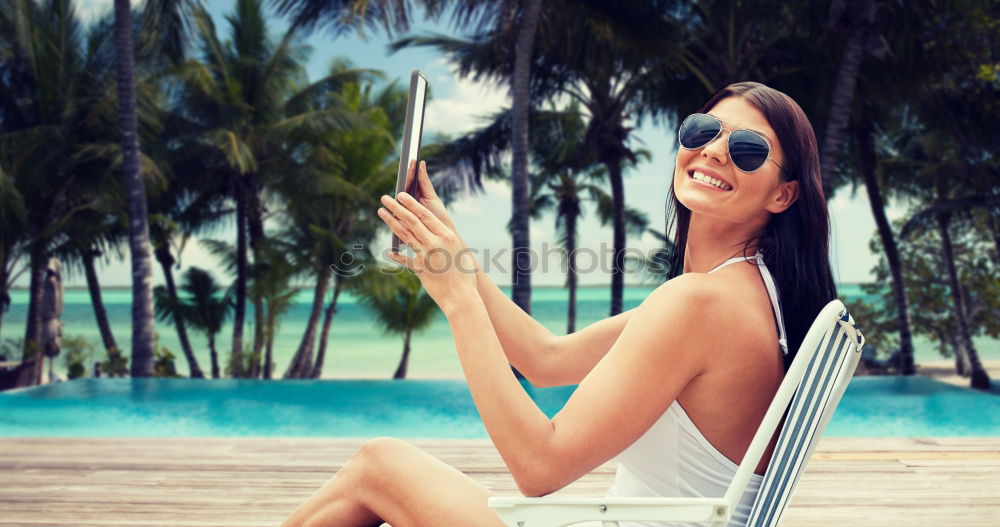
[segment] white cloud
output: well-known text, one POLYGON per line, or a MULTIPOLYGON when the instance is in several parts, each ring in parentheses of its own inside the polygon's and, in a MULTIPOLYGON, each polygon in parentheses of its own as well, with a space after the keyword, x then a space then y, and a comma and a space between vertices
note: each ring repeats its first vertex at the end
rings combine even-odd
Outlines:
POLYGON ((442 133, 454 136, 486 124, 488 116, 509 104, 506 85, 475 81, 459 78, 456 74, 450 78, 454 83, 447 87, 448 77, 441 79, 441 85, 435 86, 439 94, 447 91, 447 95, 432 100, 427 104, 426 115, 427 131, 442 133))
MULTIPOLYGON (((113 7, 113 0, 75 0, 74 5, 75 11, 82 22, 89 24, 97 20, 110 13, 113 7)), ((131 6, 136 7, 144 5, 144 0, 131 0, 131 6)))
POLYGON ((511 190, 509 185, 506 181, 492 180, 487 180, 483 180, 484 193, 494 196, 502 196, 509 202, 511 198, 511 190))
POLYGON ((483 211, 479 204, 466 200, 457 200, 449 204, 450 212, 457 215, 469 216, 476 215, 482 215, 483 211))

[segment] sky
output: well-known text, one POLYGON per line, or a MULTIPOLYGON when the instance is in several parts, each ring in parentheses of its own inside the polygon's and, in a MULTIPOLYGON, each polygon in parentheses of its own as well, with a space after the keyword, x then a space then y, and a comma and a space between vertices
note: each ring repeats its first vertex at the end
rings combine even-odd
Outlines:
MULTIPOLYGON (((364 39, 352 34, 335 39, 322 31, 313 33, 306 42, 313 48, 308 65, 310 79, 320 78, 335 57, 348 57, 356 66, 383 70, 389 80, 396 79, 407 86, 410 70, 417 68, 429 79, 432 96, 426 111, 425 134, 444 133, 454 137, 484 124, 484 117, 509 104, 507 86, 459 78, 443 56, 429 49, 405 49, 390 56, 386 45, 394 39, 380 33, 368 33, 364 39)), ((510 235, 505 231, 511 208, 511 192, 507 182, 485 182, 485 193, 458 198, 448 208, 458 231, 498 285, 510 284, 510 235)), ((870 282, 873 278, 871 271, 877 261, 867 246, 876 229, 864 189, 853 192, 847 188, 839 190, 829 203, 832 231, 831 264, 837 283, 870 282)), ((625 173, 625 204, 645 212, 652 226, 663 230, 666 195, 677 149, 673 123, 645 122, 637 130, 631 147, 648 149, 653 156, 625 173)), ((581 267, 580 285, 609 285, 611 273, 598 263, 610 260, 611 226, 601 226, 591 206, 579 227, 579 247, 589 249, 576 263, 581 267)), ((566 280, 557 248, 554 218, 551 213, 531 222, 531 249, 541 257, 531 279, 534 286, 562 286, 566 280)), ((196 239, 187 243, 179 259, 183 268, 193 265, 212 271, 220 280, 226 277, 218 262, 196 239)), ((130 266, 127 258, 102 262, 98 272, 102 287, 124 287, 130 284, 130 266)), ((77 11, 86 22, 110 12, 112 0, 78 0, 77 11)), ((229 32, 223 16, 233 10, 234 1, 206 1, 216 21, 217 28, 224 36, 229 32)), ((646 233, 641 239, 629 234, 627 245, 630 254, 649 254, 659 246, 656 239, 646 233)), ((456 34, 446 22, 435 24, 419 20, 411 29, 410 34, 443 33, 456 34)), ((287 25, 276 17, 269 18, 274 38, 278 38, 287 25)), ((83 273, 64 277, 66 286, 85 286, 83 273)), ((389 246, 390 236, 387 230, 374 248, 377 255, 389 246)), ((642 273, 626 273, 626 285, 642 284, 642 273)), ((906 207, 889 205, 889 220, 902 216, 906 207)), ((234 238, 231 225, 214 234, 220 238, 234 238)), ((163 284, 162 270, 154 263, 154 285, 163 284)), ((16 284, 26 288, 28 280, 23 276, 16 284)))

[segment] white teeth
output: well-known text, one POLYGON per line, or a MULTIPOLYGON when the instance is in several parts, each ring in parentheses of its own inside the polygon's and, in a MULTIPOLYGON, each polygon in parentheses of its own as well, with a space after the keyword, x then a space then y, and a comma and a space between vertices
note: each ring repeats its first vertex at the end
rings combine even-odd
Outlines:
POLYGON ((721 181, 711 177, 703 173, 695 171, 691 178, 702 181, 707 182, 724 190, 731 190, 732 187, 721 181))

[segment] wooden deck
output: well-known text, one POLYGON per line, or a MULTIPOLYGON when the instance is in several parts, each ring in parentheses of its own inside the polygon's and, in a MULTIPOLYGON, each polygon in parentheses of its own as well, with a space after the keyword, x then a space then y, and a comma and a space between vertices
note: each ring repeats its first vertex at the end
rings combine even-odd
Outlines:
MULTIPOLYGON (((47 525, 157 527, 277 526, 296 506, 322 484, 363 444, 363 440, 265 438, 49 439, 0 439, 0 526, 40 526, 47 525)), ((783 527, 1000 526, 1000 438, 876 438, 823 438, 781 522, 783 527)), ((493 445, 485 440, 413 440, 415 444, 466 473, 500 495, 519 495, 493 445)), ((610 462, 558 493, 575 496, 602 496, 612 481, 614 464, 610 462)))

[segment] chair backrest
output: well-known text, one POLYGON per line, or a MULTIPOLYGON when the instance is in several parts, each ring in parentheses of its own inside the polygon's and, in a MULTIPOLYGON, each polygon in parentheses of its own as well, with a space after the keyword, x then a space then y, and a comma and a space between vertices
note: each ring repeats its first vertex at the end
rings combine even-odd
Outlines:
POLYGON ((783 416, 785 420, 748 519, 747 527, 772 527, 776 526, 825 428, 854 373, 861 355, 864 339, 843 303, 835 298, 822 309, 807 333, 739 467, 725 496, 734 510, 775 431, 783 416))

